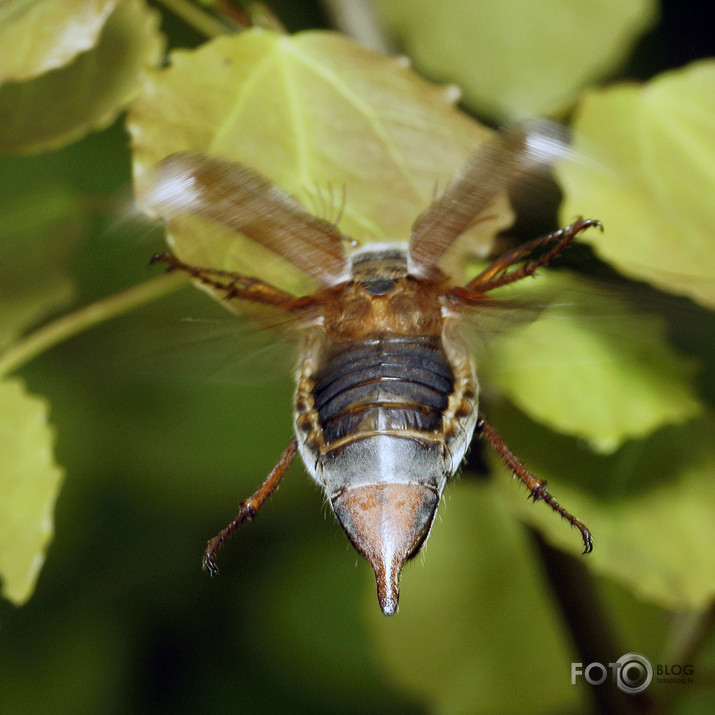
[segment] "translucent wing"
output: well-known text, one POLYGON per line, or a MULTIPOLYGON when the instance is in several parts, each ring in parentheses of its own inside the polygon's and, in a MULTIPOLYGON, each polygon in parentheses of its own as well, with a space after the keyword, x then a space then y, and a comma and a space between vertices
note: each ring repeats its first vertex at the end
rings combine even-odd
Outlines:
POLYGON ((555 159, 567 151, 562 127, 547 121, 535 120, 498 133, 469 157, 460 171, 447 186, 443 193, 431 203, 415 222, 410 238, 410 258, 412 271, 418 275, 429 276, 443 255, 458 238, 479 221, 484 209, 491 208, 502 193, 515 191, 539 176, 555 159))
MULTIPOLYGON (((195 239, 206 244, 217 243, 230 244, 230 232, 238 232, 296 267, 323 286, 329 286, 345 278, 349 266, 343 248, 344 238, 335 225, 312 215, 274 183, 249 168, 233 162, 193 152, 180 152, 169 156, 158 164, 151 179, 149 190, 139 199, 148 214, 167 220, 170 235, 180 231, 184 244, 190 240, 191 226, 198 226, 203 230, 207 225, 230 231, 205 232, 212 238, 195 239), (191 224, 191 219, 197 219, 199 223, 191 224)), ((249 257, 247 248, 241 248, 235 264, 210 264, 213 268, 241 271, 260 277, 265 251, 249 257)), ((202 260, 200 254, 191 257, 192 262, 207 266, 207 259, 202 260)), ((230 246, 224 248, 224 253, 230 254, 230 246)))
POLYGON ((106 351, 101 358, 120 375, 128 379, 143 378, 154 382, 163 381, 227 383, 234 385, 270 385, 289 380, 295 366, 298 325, 291 315, 283 311, 266 311, 256 320, 242 320, 227 312, 224 305, 214 300, 210 300, 187 284, 186 288, 118 319, 107 332, 106 351))

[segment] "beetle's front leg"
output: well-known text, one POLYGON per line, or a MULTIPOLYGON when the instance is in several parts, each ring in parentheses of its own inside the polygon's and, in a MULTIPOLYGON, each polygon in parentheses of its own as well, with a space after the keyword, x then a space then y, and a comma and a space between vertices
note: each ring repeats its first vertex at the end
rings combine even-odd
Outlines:
POLYGON ((225 270, 193 266, 185 263, 169 253, 162 253, 152 256, 150 266, 160 262, 168 264, 168 271, 181 271, 205 285, 213 289, 224 293, 224 299, 228 301, 237 300, 242 300, 279 307, 289 307, 295 300, 294 296, 260 280, 225 270))
POLYGON ((567 248, 580 232, 590 227, 602 227, 601 221, 593 219, 580 219, 572 224, 550 234, 528 242, 499 257, 465 286, 452 288, 451 293, 458 302, 469 305, 484 302, 484 294, 499 287, 513 283, 533 274, 539 268, 546 265, 567 248), (552 244, 551 249, 537 258, 529 258, 535 252, 552 244), (521 266, 514 268, 515 264, 525 261, 521 266))

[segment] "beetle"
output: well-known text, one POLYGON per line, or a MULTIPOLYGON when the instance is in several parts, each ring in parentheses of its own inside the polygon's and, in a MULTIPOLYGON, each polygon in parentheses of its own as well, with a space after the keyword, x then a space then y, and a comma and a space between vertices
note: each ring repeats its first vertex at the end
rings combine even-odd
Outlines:
POLYGON ((479 389, 474 358, 463 335, 467 317, 496 303, 486 294, 532 275, 563 252, 582 231, 602 223, 586 218, 506 252, 464 285, 456 285, 439 263, 456 240, 475 224, 500 194, 513 190, 552 160, 562 142, 549 123, 533 122, 498 132, 467 158, 466 164, 416 220, 407 241, 387 241, 355 248, 334 222, 316 217, 275 184, 245 165, 193 152, 178 152, 159 162, 152 177, 147 211, 171 226, 189 217, 240 233, 284 259, 317 282, 317 291, 298 296, 254 277, 212 267, 189 265, 170 253, 158 254, 152 259, 188 276, 234 305, 265 307, 298 327, 299 345, 294 402, 294 435, 272 471, 253 495, 240 504, 236 518, 207 544, 202 566, 211 574, 217 574, 216 553, 244 521, 253 518, 281 480, 299 453, 309 474, 324 491, 336 517, 354 547, 370 562, 375 574, 379 604, 385 616, 397 612, 400 576, 405 562, 416 555, 427 541, 446 482, 458 471, 475 433, 483 435, 514 475, 525 484, 533 501, 543 501, 581 533, 585 554, 594 548, 589 528, 555 501, 545 482, 531 473, 516 457, 479 409, 479 389))

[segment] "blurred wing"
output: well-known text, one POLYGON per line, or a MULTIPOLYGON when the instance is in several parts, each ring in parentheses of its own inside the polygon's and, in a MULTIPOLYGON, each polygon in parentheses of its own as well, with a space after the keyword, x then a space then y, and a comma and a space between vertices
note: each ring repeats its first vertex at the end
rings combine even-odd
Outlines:
POLYGON ((294 370, 300 326, 286 311, 264 310, 257 321, 253 314, 250 321, 227 314, 223 304, 208 299, 188 287, 134 312, 127 318, 120 319, 107 339, 110 348, 102 358, 117 369, 117 373, 129 378, 142 377, 155 381, 218 382, 244 386, 276 383, 290 380, 294 370))
POLYGON ((454 242, 480 219, 480 215, 505 192, 512 192, 534 179, 556 159, 567 152, 563 130, 559 125, 543 120, 532 120, 512 129, 502 130, 470 156, 461 170, 452 180, 441 195, 431 203, 415 222, 410 238, 410 267, 417 275, 428 276, 432 274, 437 263, 454 242))
MULTIPOLYGON (((156 168, 148 194, 143 197, 145 208, 149 214, 167 221, 170 225, 177 220, 193 217, 206 218, 224 227, 240 233, 293 264, 326 287, 345 279, 349 267, 343 248, 344 238, 333 224, 312 215, 275 184, 251 169, 233 162, 193 152, 180 152, 171 155, 160 162, 156 168)), ((231 266, 207 266, 232 270, 231 266)), ((260 270, 259 261, 252 268, 260 270)))

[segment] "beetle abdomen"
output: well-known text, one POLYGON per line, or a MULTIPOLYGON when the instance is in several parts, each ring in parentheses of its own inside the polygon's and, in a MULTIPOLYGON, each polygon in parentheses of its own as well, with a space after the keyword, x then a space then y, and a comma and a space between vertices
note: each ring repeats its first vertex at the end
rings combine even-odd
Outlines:
POLYGON ((329 451, 334 443, 348 439, 353 435, 357 440, 368 434, 408 431, 437 434, 442 429, 443 415, 453 388, 453 374, 437 337, 381 337, 356 343, 338 345, 331 350, 323 368, 314 377, 315 383, 312 393, 324 439, 329 451))
POLYGON ((299 451, 312 478, 323 487, 336 516, 354 547, 370 561, 376 576, 379 602, 385 614, 394 613, 397 606, 400 574, 405 561, 417 553, 428 536, 446 481, 454 474, 467 449, 476 421, 477 385, 469 358, 440 335, 405 336, 386 333, 351 341, 328 341, 320 329, 307 334, 296 394, 295 427, 299 451))
POLYGON ((471 438, 476 418, 476 385, 469 359, 446 355, 442 336, 383 335, 350 342, 323 343, 315 332, 316 343, 306 353, 296 395, 296 428, 298 447, 311 476, 324 488, 337 518, 355 548, 369 560, 375 572, 379 601, 385 614, 394 613, 397 606, 400 573, 406 560, 415 555, 428 536, 446 480, 455 472, 471 438))

